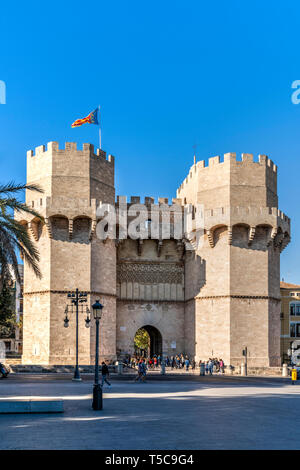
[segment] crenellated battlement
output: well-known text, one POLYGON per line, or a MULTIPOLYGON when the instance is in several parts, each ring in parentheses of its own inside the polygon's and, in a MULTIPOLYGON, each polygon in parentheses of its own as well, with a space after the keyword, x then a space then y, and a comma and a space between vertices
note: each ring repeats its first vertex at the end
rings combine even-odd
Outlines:
POLYGON ((277 171, 277 165, 274 164, 272 160, 265 155, 259 154, 256 162, 252 154, 245 153, 241 154, 241 160, 237 160, 236 152, 231 152, 229 153, 225 153, 222 161, 220 156, 216 156, 208 158, 208 166, 205 161, 206 160, 202 160, 197 162, 191 166, 188 175, 185 179, 184 182, 188 181, 189 177, 191 177, 200 170, 205 169, 226 163, 230 162, 235 164, 239 166, 245 164, 249 164, 253 163, 257 165, 261 165, 265 167, 269 167, 275 174, 277 171))
POLYGON ((251 227, 261 226, 280 227, 282 232, 290 234, 290 218, 288 217, 281 211, 275 207, 270 208, 268 207, 258 207, 250 206, 246 207, 238 206, 233 207, 222 207, 208 210, 204 210, 204 224, 205 228, 211 230, 222 225, 229 226, 240 225, 242 224, 251 227))
MULTIPOLYGON (((273 208, 263 207, 258 208, 254 207, 238 207, 226 207, 204 210, 204 214, 203 227, 207 242, 210 248, 214 248, 218 239, 218 233, 226 233, 226 236, 228 245, 232 245, 249 248, 266 250, 271 246, 281 252, 290 242, 290 219, 281 211, 274 207, 273 208)), ((192 228, 189 232, 189 240, 196 251, 197 232, 199 229, 192 223, 192 228)))
POLYGON ((232 216, 234 217, 237 216, 241 218, 248 217, 253 217, 253 216, 258 218, 262 217, 275 216, 281 219, 288 224, 290 224, 290 218, 283 213, 282 211, 275 207, 266 207, 244 206, 238 206, 232 207, 226 206, 228 207, 220 207, 213 209, 205 210, 205 217, 208 219, 213 217, 232 216))
MULTIPOLYGON (((93 145, 85 142, 80 150, 75 142, 66 142, 64 148, 60 148, 58 142, 48 142, 47 146, 43 145, 36 147, 35 151, 31 150, 27 153, 27 182, 38 184, 44 191, 44 197, 50 197, 55 198, 60 196, 72 199, 98 199, 106 202, 113 203, 115 197, 114 182, 114 158, 111 154, 107 156, 106 152, 100 149, 95 149, 93 145)), ((30 191, 26 191, 26 201, 30 206, 37 195, 30 191)))
POLYGON ((221 161, 221 156, 210 157, 207 164, 203 161, 199 161, 192 166, 187 176, 177 190, 177 197, 182 199, 183 204, 190 203, 201 203, 207 207, 215 207, 223 204, 229 206, 248 205, 276 207, 278 203, 277 192, 277 166, 265 155, 259 155, 258 159, 254 159, 253 154, 243 153, 240 160, 237 159, 236 153, 226 153, 221 161))
POLYGON ((66 142, 64 148, 59 148, 59 143, 54 141, 47 143, 47 146, 41 145, 35 148, 35 151, 31 150, 27 151, 27 158, 38 157, 43 155, 49 152, 61 154, 70 153, 87 153, 93 157, 99 157, 110 164, 114 164, 114 158, 111 154, 107 156, 106 152, 100 149, 95 149, 93 144, 87 143, 83 143, 82 149, 77 149, 77 142, 66 142))
POLYGON ((119 206, 121 204, 127 204, 127 206, 130 206, 136 204, 142 204, 146 206, 151 206, 155 205, 159 207, 163 206, 167 206, 166 205, 170 207, 174 205, 174 204, 179 206, 183 205, 181 199, 177 198, 172 198, 170 202, 168 198, 162 197, 158 197, 157 202, 156 204, 155 202, 155 198, 153 197, 144 197, 144 201, 138 196, 132 196, 130 197, 130 201, 127 201, 127 197, 125 196, 117 196, 116 206, 119 206))
POLYGON ((209 172, 215 173, 217 171, 226 171, 225 167, 231 166, 232 170, 237 169, 249 170, 249 175, 253 169, 258 169, 260 168, 268 172, 269 176, 274 176, 274 180, 276 183, 277 167, 266 155, 259 154, 257 161, 254 158, 253 154, 243 153, 241 156, 241 160, 237 160, 236 153, 233 152, 224 154, 223 160, 218 156, 210 157, 208 160, 208 166, 204 160, 202 160, 197 162, 191 166, 187 176, 177 190, 177 195, 179 198, 183 190, 188 185, 196 181, 201 172, 206 178, 209 172))

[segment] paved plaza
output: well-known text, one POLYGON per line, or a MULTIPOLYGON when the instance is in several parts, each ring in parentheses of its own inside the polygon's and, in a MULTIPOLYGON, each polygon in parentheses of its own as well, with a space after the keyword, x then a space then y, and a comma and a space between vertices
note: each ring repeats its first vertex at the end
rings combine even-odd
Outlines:
POLYGON ((22 398, 29 397, 63 397, 65 412, 61 414, 0 415, 0 449, 184 449, 300 449, 300 384, 292 385, 289 379, 248 377, 193 377, 151 380, 144 384, 134 383, 128 378, 122 380, 112 377, 112 389, 104 388, 104 410, 96 412, 91 409, 92 376, 88 376, 80 383, 73 383, 69 375, 11 375, 9 379, 0 381, 0 400, 10 397, 22 398))

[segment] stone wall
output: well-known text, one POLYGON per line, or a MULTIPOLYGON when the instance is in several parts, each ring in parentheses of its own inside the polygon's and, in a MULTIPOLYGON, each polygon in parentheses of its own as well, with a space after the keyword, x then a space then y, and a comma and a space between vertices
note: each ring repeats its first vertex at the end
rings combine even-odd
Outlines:
POLYGON ((163 344, 163 353, 170 356, 177 353, 185 352, 184 321, 184 303, 170 302, 156 302, 150 301, 149 303, 136 301, 118 300, 117 303, 117 349, 118 355, 134 354, 134 337, 138 329, 148 325, 155 327, 159 331, 162 336, 163 344))

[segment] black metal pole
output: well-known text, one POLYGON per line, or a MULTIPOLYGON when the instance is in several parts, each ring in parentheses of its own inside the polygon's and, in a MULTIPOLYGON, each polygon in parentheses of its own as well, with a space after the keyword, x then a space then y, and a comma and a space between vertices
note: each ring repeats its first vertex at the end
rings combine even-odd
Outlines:
POLYGON ((92 408, 95 410, 102 410, 103 405, 102 400, 102 388, 99 383, 99 319, 96 319, 96 341, 95 362, 95 381, 93 389, 93 399, 92 408))
POLYGON ((75 302, 76 310, 76 364, 75 369, 74 376, 73 380, 77 381, 81 381, 79 370, 78 348, 78 338, 79 320, 78 316, 79 310, 79 291, 77 287, 76 289, 76 298, 75 302))
POLYGON ((95 385, 98 385, 99 383, 99 355, 98 357, 99 351, 99 319, 96 319, 96 343, 95 362, 95 385))

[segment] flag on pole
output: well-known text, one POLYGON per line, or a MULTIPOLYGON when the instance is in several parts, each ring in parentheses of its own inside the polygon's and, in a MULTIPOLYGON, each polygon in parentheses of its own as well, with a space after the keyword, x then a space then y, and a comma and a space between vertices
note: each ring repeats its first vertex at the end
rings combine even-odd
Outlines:
POLYGON ((81 119, 78 119, 73 122, 71 126, 72 128, 81 126, 82 125, 86 123, 99 125, 98 118, 98 112, 99 108, 98 108, 93 111, 86 117, 81 119))

